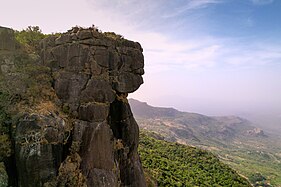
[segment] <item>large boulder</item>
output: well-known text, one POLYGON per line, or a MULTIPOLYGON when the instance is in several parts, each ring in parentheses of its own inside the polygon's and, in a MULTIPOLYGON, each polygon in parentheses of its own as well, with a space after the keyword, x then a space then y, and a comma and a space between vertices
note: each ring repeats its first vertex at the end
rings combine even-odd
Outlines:
MULTIPOLYGON (((144 72, 144 59, 140 44, 114 35, 107 35, 98 31, 94 28, 83 29, 76 27, 58 36, 51 36, 42 40, 40 44, 41 51, 39 55, 41 59, 38 63, 50 70, 44 75, 50 78, 50 87, 49 92, 54 94, 50 100, 41 102, 41 107, 32 106, 29 110, 22 101, 20 106, 25 106, 19 114, 13 125, 11 134, 13 142, 13 154, 10 158, 11 165, 7 170, 16 172, 8 172, 10 184, 23 187, 42 186, 122 186, 142 187, 146 186, 142 168, 137 150, 139 138, 139 128, 133 117, 127 98, 128 93, 135 92, 143 82, 142 76, 144 72), (50 108, 46 103, 52 103, 50 108)), ((14 50, 13 37, 8 35, 10 31, 5 31, 5 43, 0 48, 4 50, 14 50)))
POLYGON ((16 129, 15 138, 15 151, 18 175, 18 181, 21 186, 43 186, 43 184, 51 179, 56 177, 58 173, 58 169, 63 159, 63 146, 68 137, 65 137, 65 121, 59 117, 53 114, 47 115, 28 114, 22 117, 17 125, 16 129))

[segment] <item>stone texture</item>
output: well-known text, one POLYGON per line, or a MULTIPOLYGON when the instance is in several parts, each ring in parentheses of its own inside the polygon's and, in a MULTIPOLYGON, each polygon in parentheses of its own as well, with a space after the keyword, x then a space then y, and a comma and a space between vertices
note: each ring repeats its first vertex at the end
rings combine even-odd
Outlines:
MULTIPOLYGON (((19 118, 14 132, 15 154, 12 160, 16 163, 13 169, 17 171, 17 174, 10 174, 9 178, 13 180, 16 185, 24 187, 29 186, 82 186, 106 186, 115 187, 119 186, 142 187, 146 185, 139 156, 137 152, 139 131, 137 123, 134 119, 126 97, 130 93, 138 89, 143 82, 141 75, 144 73, 144 60, 140 44, 129 40, 112 38, 101 33, 95 28, 84 28, 75 27, 60 36, 51 36, 42 40, 40 44, 41 50, 40 55, 42 64, 50 69, 51 73, 52 87, 57 99, 52 101, 61 111, 53 111, 42 114, 36 113, 27 113, 19 118)), ((6 71, 7 68, 3 66, 1 71, 6 71)), ((14 49, 10 46, 9 50, 14 49)))
POLYGON ((81 97, 80 101, 83 102, 91 102, 108 103, 112 103, 115 99, 115 92, 112 88, 108 81, 104 80, 94 79, 93 78, 88 81, 88 82, 85 89, 81 92, 81 97))
MULTIPOLYGON (((81 73, 94 76, 96 78, 103 79, 108 82, 112 89, 118 92, 125 93, 131 93, 138 89, 143 82, 141 75, 145 72, 143 71, 144 63, 144 59, 141 46, 138 43, 130 41, 124 39, 116 40, 106 37, 102 34, 92 35, 97 32, 92 29, 80 29, 77 33, 75 29, 56 38, 50 37, 45 39, 41 42, 42 52, 41 56, 42 56, 43 63, 52 68, 54 72, 62 69, 71 74, 65 79, 71 79, 81 73)), ((55 82, 60 81, 60 78, 55 77, 55 82)))
POLYGON ((64 123, 66 122, 59 117, 52 114, 48 115, 44 115, 28 114, 23 117, 17 125, 15 135, 15 143, 16 163, 18 174, 18 180, 19 186, 41 186, 51 178, 55 178, 58 173, 58 168, 62 160, 63 144, 65 140, 64 133, 65 135, 64 123))
POLYGON ((94 122, 105 121, 107 118, 109 114, 109 105, 105 104, 89 103, 88 103, 84 105, 80 105, 78 114, 79 118, 79 119, 87 121, 94 122))
POLYGON ((3 27, 0 26, 0 51, 13 51, 15 50, 17 45, 14 37, 14 31, 11 29, 3 27))
POLYGON ((137 149, 139 141, 139 129, 131 111, 130 107, 128 103, 121 100, 116 100, 111 104, 110 113, 110 124, 114 135, 117 139, 122 140, 123 146, 122 148, 117 150, 116 154, 120 167, 120 175, 122 183, 126 186, 146 186, 143 174, 142 167, 139 161, 139 157, 137 153, 137 149))
POLYGON ((80 148, 78 152, 82 159, 81 168, 85 176, 87 176, 87 182, 88 186, 117 186, 118 182, 117 167, 115 162, 114 153, 114 145, 112 140, 114 139, 112 131, 107 123, 108 122, 89 123, 82 121, 78 121, 75 126, 74 142, 79 142, 80 148))
POLYGON ((133 92, 137 90, 138 86, 139 85, 143 83, 143 80, 141 76, 140 75, 128 72, 123 72, 125 73, 121 73, 117 76, 117 80, 114 82, 113 86, 115 90, 121 93, 133 92), (129 83, 129 84, 126 83, 130 82, 129 83))

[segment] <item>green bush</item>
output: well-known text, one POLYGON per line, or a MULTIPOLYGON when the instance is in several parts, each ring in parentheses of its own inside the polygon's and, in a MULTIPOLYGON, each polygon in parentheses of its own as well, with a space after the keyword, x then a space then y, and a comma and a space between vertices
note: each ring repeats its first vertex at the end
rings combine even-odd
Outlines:
POLYGON ((28 51, 29 52, 37 51, 39 48, 39 44, 41 40, 48 36, 48 35, 43 34, 41 30, 38 26, 28 26, 27 28, 22 30, 23 31, 15 31, 16 40, 25 47, 28 51))
POLYGON ((7 120, 8 122, 10 118, 6 111, 7 107, 9 103, 9 96, 6 94, 2 92, 0 92, 0 161, 4 160, 2 159, 11 155, 11 143, 9 135, 9 125, 8 127, 7 120))
POLYGON ((268 187, 272 185, 267 184, 266 178, 260 173, 254 173, 249 176, 249 181, 255 186, 264 186, 268 187))
POLYGON ((175 143, 171 143, 153 138, 144 132, 140 132, 140 139, 139 152, 143 166, 157 182, 158 186, 188 186, 192 187, 197 186, 209 186, 216 187, 220 186, 243 187, 249 187, 250 185, 248 181, 240 176, 233 170, 226 165, 219 161, 219 159, 211 153, 200 149, 175 143))
POLYGON ((263 176, 262 175, 261 173, 256 173, 252 174, 249 178, 250 182, 254 183, 266 180, 267 179, 263 176))
POLYGON ((8 185, 8 178, 7 174, 5 170, 5 166, 4 166, 3 162, 0 162, 0 187, 7 187, 8 185))
POLYGON ((6 157, 11 156, 11 143, 10 136, 11 122, 12 120, 10 116, 14 117, 22 112, 25 112, 26 108, 30 111, 31 107, 36 107, 35 103, 39 103, 43 100, 46 101, 53 96, 51 84, 52 79, 50 75, 50 69, 42 65, 38 54, 35 49, 39 44, 40 40, 45 37, 45 36, 38 27, 29 27, 22 31, 16 31, 15 34, 18 41, 20 42, 23 49, 28 48, 28 50, 18 50, 8 54, 4 54, 0 55, 0 63, 8 66, 6 71, 0 71, 0 162, 6 157), (27 51, 31 49, 31 52, 27 51))

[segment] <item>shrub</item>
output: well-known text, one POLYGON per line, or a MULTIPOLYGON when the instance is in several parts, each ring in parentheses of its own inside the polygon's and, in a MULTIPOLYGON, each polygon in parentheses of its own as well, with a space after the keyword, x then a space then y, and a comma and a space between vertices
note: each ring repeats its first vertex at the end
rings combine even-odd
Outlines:
POLYGON ((147 133, 141 132, 140 135, 140 141, 139 150, 142 163, 144 168, 157 182, 158 187, 159 186, 215 186, 249 187, 250 185, 248 181, 240 176, 233 170, 226 165, 219 161, 217 157, 211 153, 200 149, 179 144, 167 142, 162 140, 157 140, 147 133))
POLYGON ((28 26, 27 28, 22 30, 23 31, 17 31, 15 32, 16 40, 25 47, 25 49, 29 52, 37 51, 39 48, 39 42, 43 39, 49 35, 44 35, 39 27, 40 26, 28 26))

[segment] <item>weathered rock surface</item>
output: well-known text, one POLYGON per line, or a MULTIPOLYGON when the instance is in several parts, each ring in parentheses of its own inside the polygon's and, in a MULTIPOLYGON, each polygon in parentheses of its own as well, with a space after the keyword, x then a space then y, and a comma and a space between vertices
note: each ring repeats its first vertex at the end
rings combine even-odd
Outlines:
POLYGON ((16 129, 15 146, 16 166, 17 164, 19 186, 41 186, 51 178, 55 178, 58 173, 58 168, 63 159, 62 157, 63 147, 64 141, 67 141, 64 136, 66 134, 64 128, 65 121, 57 116, 51 114, 42 116, 34 114, 29 114, 21 119, 17 125, 16 129))
POLYGON ((0 50, 2 51, 7 50, 11 51, 15 50, 17 45, 16 44, 14 36, 14 31, 11 29, 3 27, 0 26, 0 39, 1 37, 0 46, 0 50))
MULTIPOLYGON (((16 186, 108 186, 128 186, 137 187, 146 186, 140 161, 137 151, 139 135, 138 125, 134 119, 126 97, 130 93, 138 89, 143 82, 141 75, 143 74, 144 60, 140 44, 120 38, 118 39, 107 36, 93 28, 84 29, 80 28, 75 28, 59 36, 51 36, 41 41, 41 62, 45 67, 49 67, 51 71, 52 86, 57 98, 53 102, 60 110, 49 111, 44 113, 27 113, 21 116, 15 125, 13 133, 14 145, 14 165, 7 170, 16 169, 18 173, 8 172, 11 183, 16 186)), ((8 41, 0 45, 1 50, 13 50, 13 46, 8 41)))

